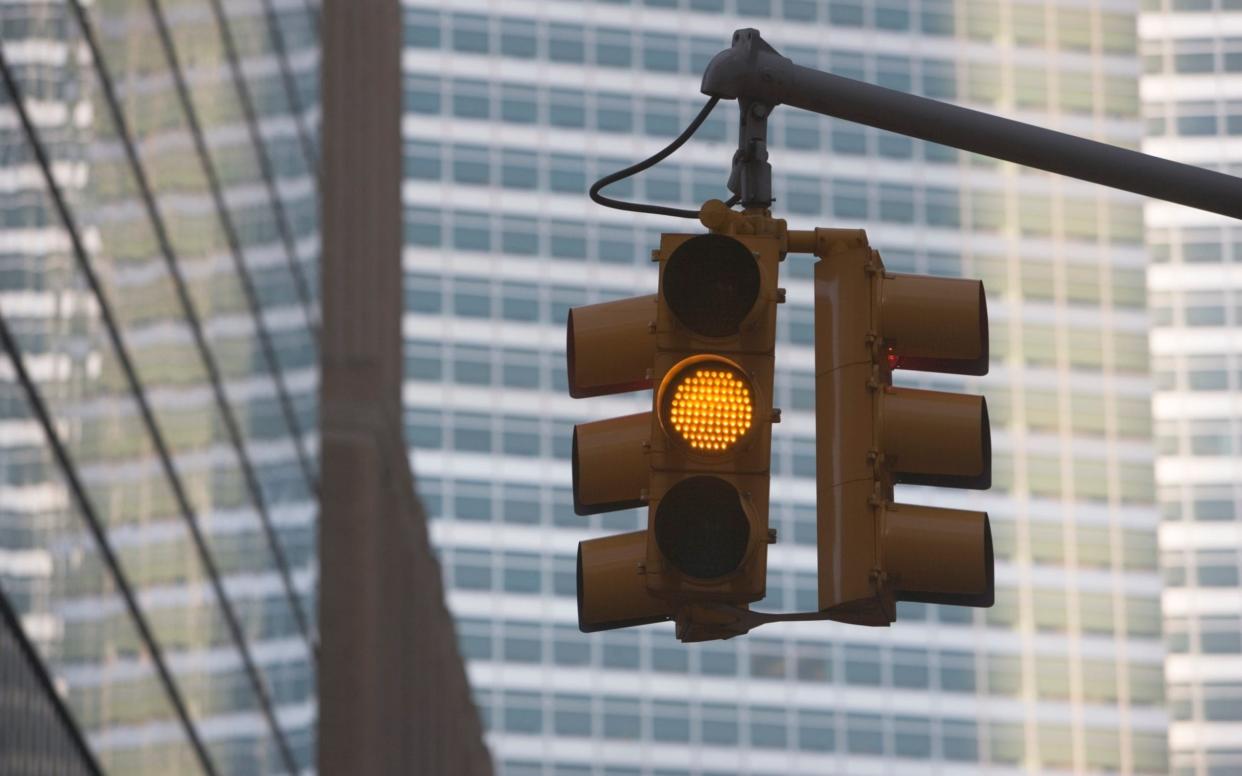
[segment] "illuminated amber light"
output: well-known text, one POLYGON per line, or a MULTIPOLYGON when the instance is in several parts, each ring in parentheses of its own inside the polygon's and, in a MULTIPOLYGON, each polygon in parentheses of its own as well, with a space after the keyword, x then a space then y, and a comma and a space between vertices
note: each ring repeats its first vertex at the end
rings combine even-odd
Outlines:
POLYGON ((731 449, 752 426, 752 396, 750 386, 730 370, 706 367, 689 369, 676 385, 669 407, 669 417, 673 428, 692 448, 707 452, 723 452, 731 449))

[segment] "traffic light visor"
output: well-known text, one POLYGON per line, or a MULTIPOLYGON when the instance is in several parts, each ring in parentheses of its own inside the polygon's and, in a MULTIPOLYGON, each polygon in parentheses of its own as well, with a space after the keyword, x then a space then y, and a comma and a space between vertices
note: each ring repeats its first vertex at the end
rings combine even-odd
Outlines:
POLYGON ((662 292, 669 309, 681 324, 701 337, 722 338, 736 335, 758 300, 762 284, 759 266, 752 251, 736 239, 718 234, 705 234, 689 238, 674 250, 665 263, 662 279, 662 292))
POLYGON ((991 439, 986 400, 979 396, 889 386, 882 397, 883 446, 896 482, 908 484, 976 489, 991 488, 991 439))
POLYGON ((754 412, 757 404, 754 384, 735 362, 718 356, 691 356, 670 369, 661 384, 658 396, 660 420, 666 434, 678 444, 696 454, 709 457, 723 456, 735 451, 750 435, 755 426, 754 412))
POLYGON ((991 607, 994 601, 994 559, 989 517, 987 513, 902 504, 890 504, 884 512, 884 543, 885 565, 899 600, 948 605, 991 607))
POLYGON ((646 530, 579 542, 577 561, 577 600, 580 631, 588 633, 668 620, 673 610, 670 603, 650 595, 640 568, 646 557, 646 530))
POLYGON ((988 326, 986 299, 982 282, 978 280, 896 274, 885 276, 882 287, 881 312, 882 334, 894 368, 972 375, 986 375, 989 367, 988 326))
POLYGON ((643 506, 649 473, 645 447, 651 435, 651 413, 644 413, 581 424, 574 426, 572 444, 572 481, 575 512, 581 516, 643 506))
POLYGON ((656 295, 648 295, 580 307, 571 309, 568 314, 566 348, 569 391, 572 398, 582 398, 651 388, 652 382, 649 373, 655 353, 654 323, 656 318, 656 295))

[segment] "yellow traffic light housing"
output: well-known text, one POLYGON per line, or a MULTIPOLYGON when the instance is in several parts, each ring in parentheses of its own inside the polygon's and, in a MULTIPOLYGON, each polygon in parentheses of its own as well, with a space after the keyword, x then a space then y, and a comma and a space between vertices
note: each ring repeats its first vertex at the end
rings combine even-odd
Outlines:
POLYGON ((834 620, 884 626, 895 620, 897 600, 990 607, 994 588, 991 534, 987 513, 899 504, 893 498, 894 483, 985 489, 991 485, 990 427, 984 397, 892 386, 893 368, 975 375, 986 374, 988 363, 987 311, 982 283, 972 280, 889 274, 861 230, 818 230, 814 233, 816 308, 816 332, 819 597, 821 610, 834 620))
POLYGON ((659 294, 578 308, 570 312, 567 345, 571 395, 592 396, 654 387, 650 412, 576 425, 573 443, 574 505, 580 515, 647 505, 647 530, 580 542, 578 561, 579 628, 587 632, 672 619, 682 641, 727 638, 777 620, 833 619, 867 626, 894 622, 898 600, 990 607, 994 585, 991 534, 986 513, 895 503, 895 483, 981 489, 991 486, 991 444, 986 403, 982 397, 893 386, 895 368, 982 376, 988 369, 987 310, 981 282, 888 273, 860 230, 789 231, 765 213, 739 213, 709 202, 701 212, 711 234, 665 234, 652 258, 660 264, 659 294), (766 591, 770 462, 776 306, 784 299, 776 278, 786 250, 815 253, 818 494, 819 611, 772 615, 748 610, 766 591))
MULTIPOLYGON (((575 511, 589 514, 648 505, 648 530, 580 542, 578 561, 579 628, 587 632, 676 618, 683 640, 726 637, 741 632, 704 626, 704 603, 742 607, 765 596, 767 521, 776 305, 781 300, 776 271, 785 249, 780 235, 748 233, 665 234, 652 258, 660 264, 659 294, 576 308, 568 314, 567 355, 571 396, 580 398, 653 387, 652 412, 576 425, 572 450, 575 511)), ((764 216, 763 223, 784 225, 764 216)))

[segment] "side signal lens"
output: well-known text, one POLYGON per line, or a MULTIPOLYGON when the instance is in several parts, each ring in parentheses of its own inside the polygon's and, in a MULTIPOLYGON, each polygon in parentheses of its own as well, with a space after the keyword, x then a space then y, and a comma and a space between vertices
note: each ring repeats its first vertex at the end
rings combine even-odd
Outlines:
POLYGON ((668 433, 696 452, 709 455, 726 453, 734 449, 753 427, 755 396, 750 381, 734 363, 715 357, 692 357, 670 370, 661 389, 662 419, 668 433))

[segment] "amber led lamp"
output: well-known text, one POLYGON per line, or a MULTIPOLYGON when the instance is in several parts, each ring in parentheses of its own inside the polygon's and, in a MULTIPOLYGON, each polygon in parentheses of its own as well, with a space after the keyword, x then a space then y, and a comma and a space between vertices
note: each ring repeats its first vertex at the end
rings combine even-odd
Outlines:
POLYGON ((710 356, 697 356, 684 360, 668 372, 660 388, 661 421, 667 434, 689 450, 705 456, 721 455, 734 451, 754 427, 755 394, 751 381, 737 365, 726 359, 710 356))

